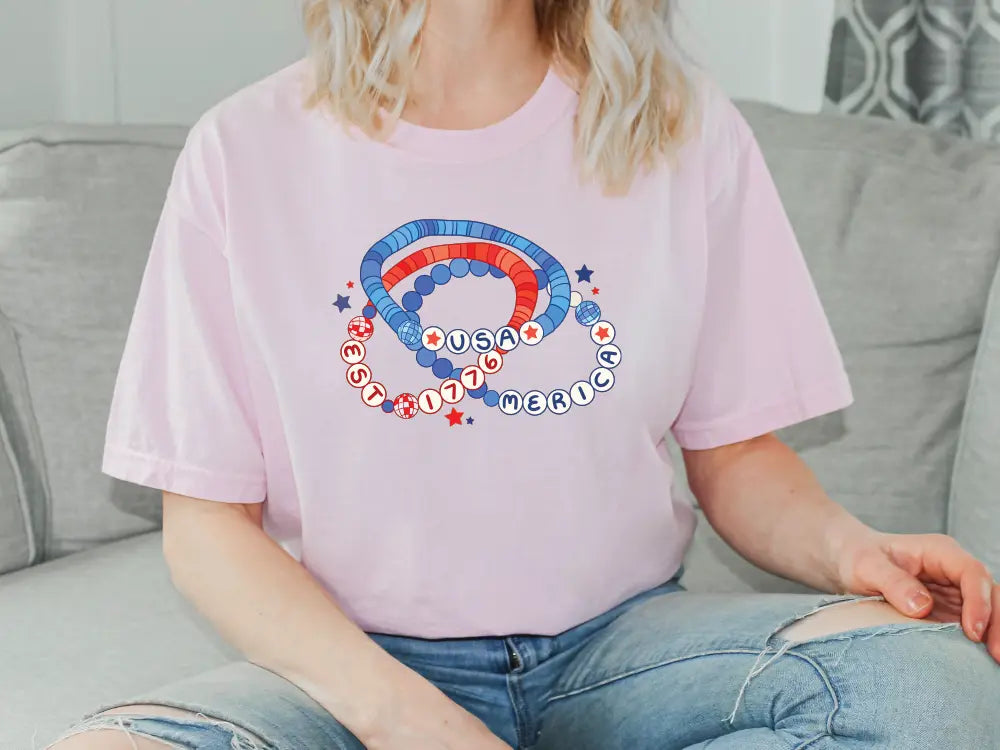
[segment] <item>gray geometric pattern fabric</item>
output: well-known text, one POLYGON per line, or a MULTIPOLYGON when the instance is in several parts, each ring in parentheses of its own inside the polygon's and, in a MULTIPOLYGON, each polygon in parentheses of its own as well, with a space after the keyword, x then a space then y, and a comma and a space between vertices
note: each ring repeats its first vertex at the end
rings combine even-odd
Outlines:
POLYGON ((1000 142, 1000 0, 838 0, 826 85, 826 109, 847 113, 873 115, 912 121, 979 139, 1000 142))

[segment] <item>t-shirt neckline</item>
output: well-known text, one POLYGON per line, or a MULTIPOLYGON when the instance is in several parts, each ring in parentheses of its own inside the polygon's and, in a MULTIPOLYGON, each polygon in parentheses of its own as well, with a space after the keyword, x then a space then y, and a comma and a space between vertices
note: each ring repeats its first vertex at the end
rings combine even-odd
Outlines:
POLYGON ((550 66, 543 80, 527 101, 507 117, 484 127, 469 129, 447 129, 427 127, 400 119, 384 144, 394 151, 433 161, 448 162, 480 161, 511 152, 547 130, 567 109, 576 96, 575 90, 557 74, 554 68, 550 66))

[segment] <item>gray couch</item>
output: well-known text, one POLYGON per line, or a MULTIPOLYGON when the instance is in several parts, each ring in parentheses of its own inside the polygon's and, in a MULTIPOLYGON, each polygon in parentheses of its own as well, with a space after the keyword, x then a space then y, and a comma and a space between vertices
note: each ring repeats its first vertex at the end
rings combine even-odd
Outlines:
MULTIPOLYGON (((139 280, 172 165, 186 132, 181 128, 50 127, 0 135, 0 573, 0 750, 40 749, 76 716, 100 702, 182 678, 240 657, 173 591, 161 558, 158 493, 109 479, 98 470, 110 395, 139 280)), ((1000 149, 883 121, 796 115, 761 105, 743 104, 779 185, 852 376, 857 403, 851 409, 785 430, 782 436, 801 451, 834 496, 875 527, 906 532, 948 531, 1000 571, 1000 282, 996 281, 1000 244, 1000 149)), ((686 583, 698 590, 796 590, 795 586, 754 570, 730 552, 702 523, 687 563, 686 583)))

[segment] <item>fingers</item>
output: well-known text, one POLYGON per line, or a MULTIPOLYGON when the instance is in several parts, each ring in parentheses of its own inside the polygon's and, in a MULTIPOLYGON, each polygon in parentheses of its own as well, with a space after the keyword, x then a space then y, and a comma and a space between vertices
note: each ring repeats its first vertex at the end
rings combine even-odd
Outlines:
POLYGON ((992 655, 994 659, 1000 662, 1000 585, 995 584, 991 587, 992 611, 992 617, 987 639, 986 643, 988 651, 992 655))
POLYGON ((971 561, 962 576, 960 587, 963 595, 962 618, 962 628, 970 638, 976 641, 981 641, 990 622, 993 608, 992 600, 993 590, 993 578, 983 564, 970 557, 971 561))
POLYGON ((922 562, 923 574, 932 580, 941 583, 951 583, 961 591, 961 622, 963 630, 970 639, 980 642, 990 621, 993 608, 992 599, 992 576, 984 565, 967 552, 953 538, 943 535, 922 535, 910 537, 904 537, 905 541, 899 550, 891 552, 891 556, 900 555, 912 555, 918 552, 922 562))
POLYGON ((960 623, 962 615, 962 598, 960 590, 956 586, 938 584, 924 580, 924 584, 934 599, 934 608, 929 618, 941 622, 949 622, 960 623))
POLYGON ((889 603, 906 616, 917 618, 926 617, 933 609, 934 601, 925 586, 915 577, 897 565, 886 554, 871 554, 858 561, 858 574, 868 587, 881 593, 889 603))

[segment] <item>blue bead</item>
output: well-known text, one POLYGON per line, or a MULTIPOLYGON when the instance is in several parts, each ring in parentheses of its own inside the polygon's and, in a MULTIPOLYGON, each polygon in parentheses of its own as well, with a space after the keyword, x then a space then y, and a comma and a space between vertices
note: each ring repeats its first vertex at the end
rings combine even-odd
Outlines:
POLYGON ((462 368, 456 366, 451 373, 451 378, 458 380, 460 379, 462 372, 462 368))
POLYGON ((406 320, 401 324, 397 330, 397 334, 400 340, 408 346, 414 343, 418 345, 418 349, 422 344, 422 337, 423 331, 420 325, 411 320, 406 320))
POLYGON ((394 410, 394 405, 392 400, 386 400, 382 405, 382 410, 386 413, 392 413, 394 410))
POLYGON ((536 258, 536 262, 539 262, 539 264, 545 272, 550 272, 556 268, 562 270, 563 268, 559 262, 546 253, 546 257, 544 259, 540 260, 536 258))
POLYGON ((461 258, 456 258, 450 262, 450 270, 453 276, 457 278, 461 278, 467 275, 470 269, 468 260, 461 258))
POLYGON ((378 261, 372 260, 364 260, 361 266, 360 273, 362 279, 373 277, 381 277, 381 265, 378 261))
POLYGON ((543 313, 534 320, 541 326, 544 335, 547 336, 555 330, 555 325, 547 313, 543 313))
POLYGON ((425 348, 421 348, 417 353, 416 358, 418 363, 423 367, 431 368, 437 359, 437 353, 425 348))
POLYGON ((411 311, 405 313, 409 320, 419 323, 420 321, 420 317, 418 313, 411 311))
POLYGON ((402 298, 402 305, 405 310, 410 311, 415 311, 420 309, 423 303, 423 297, 417 291, 411 291, 404 294, 402 298))
POLYGON ((539 290, 544 290, 548 285, 548 276, 544 271, 540 269, 536 269, 534 272, 537 280, 539 290))
POLYGON ((601 312, 600 308, 596 303, 591 300, 586 300, 576 307, 575 316, 580 325, 588 326, 592 325, 600 320, 601 312))
POLYGON ((474 277, 484 277, 489 271, 490 265, 480 260, 474 260, 470 262, 470 271, 474 277))
POLYGON ((490 407, 495 407, 499 402, 499 393, 494 390, 490 390, 483 396, 483 400, 486 405, 490 407))
POLYGON ((414 289, 419 295, 426 296, 432 293, 435 287, 435 283, 430 275, 425 274, 417 277, 414 283, 414 289))
POLYGON ((490 274, 494 277, 503 279, 506 275, 503 270, 495 266, 490 265, 490 274))
POLYGON ((450 281, 452 274, 448 266, 444 264, 439 264, 433 268, 430 275, 433 281, 438 285, 443 285, 450 281))
POLYGON ((485 382, 480 386, 480 387, 474 390, 468 391, 468 395, 473 398, 479 399, 484 398, 488 391, 488 387, 485 382))
POLYGON ((432 367, 432 371, 435 376, 440 379, 445 379, 450 376, 453 368, 452 362, 446 358, 442 358, 435 361, 432 367))
POLYGON ((363 314, 365 318, 369 319, 373 319, 377 314, 377 310, 374 306, 370 305, 366 305, 363 309, 363 314))

